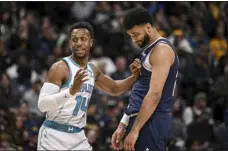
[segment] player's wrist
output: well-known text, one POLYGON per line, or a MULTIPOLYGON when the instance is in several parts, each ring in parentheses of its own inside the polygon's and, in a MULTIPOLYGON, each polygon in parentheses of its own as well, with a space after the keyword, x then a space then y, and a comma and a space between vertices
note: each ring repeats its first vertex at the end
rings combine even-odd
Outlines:
POLYGON ((138 127, 133 126, 131 131, 135 133, 138 133, 140 130, 140 128, 138 127))
POLYGON ((71 97, 74 96, 75 93, 71 92, 71 89, 70 88, 66 90, 66 95, 67 97, 71 97))
POLYGON ((129 116, 125 114, 124 114, 120 122, 121 125, 128 126, 129 120, 130 120, 130 116, 129 116))
POLYGON ((71 95, 75 95, 77 92, 78 91, 76 87, 75 89, 72 85, 69 89, 70 96, 71 95))
POLYGON ((131 78, 135 81, 137 80, 138 76, 135 74, 131 74, 131 78))
POLYGON ((124 129, 125 130, 127 126, 123 123, 121 122, 120 122, 117 128, 124 129))
POLYGON ((72 88, 72 86, 69 90, 69 94, 72 95, 74 95, 76 93, 72 88))

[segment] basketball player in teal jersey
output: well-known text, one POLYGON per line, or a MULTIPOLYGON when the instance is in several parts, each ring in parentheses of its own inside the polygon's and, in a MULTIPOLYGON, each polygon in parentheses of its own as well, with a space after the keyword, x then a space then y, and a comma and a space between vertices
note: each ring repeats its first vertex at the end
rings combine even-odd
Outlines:
POLYGON ((124 80, 115 81, 105 75, 94 65, 88 62, 90 50, 93 44, 94 35, 92 26, 86 22, 79 22, 72 26, 69 33, 69 42, 72 55, 64 58, 60 61, 53 64, 49 71, 47 80, 42 87, 38 102, 38 106, 41 111, 46 113, 46 119, 40 129, 38 140, 38 150, 92 150, 92 148, 89 144, 82 128, 86 125, 86 114, 89 102, 93 91, 93 87, 95 86, 113 96, 117 96, 126 91, 131 87, 138 77, 140 70, 140 61, 135 60, 131 65, 132 75, 124 80))

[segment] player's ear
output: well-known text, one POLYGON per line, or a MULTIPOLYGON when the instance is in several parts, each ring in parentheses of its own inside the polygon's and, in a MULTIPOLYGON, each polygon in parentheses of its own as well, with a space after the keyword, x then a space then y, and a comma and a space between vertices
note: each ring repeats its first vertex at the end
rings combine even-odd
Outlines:
POLYGON ((91 39, 90 42, 90 47, 94 46, 93 45, 93 39, 91 39))
POLYGON ((147 32, 151 32, 150 31, 152 27, 151 24, 147 23, 145 26, 147 32))

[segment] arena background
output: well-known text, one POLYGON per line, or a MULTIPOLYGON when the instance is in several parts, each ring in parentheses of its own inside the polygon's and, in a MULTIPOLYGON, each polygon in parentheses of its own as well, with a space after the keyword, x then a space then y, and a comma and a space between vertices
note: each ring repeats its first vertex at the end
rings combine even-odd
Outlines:
MULTIPOLYGON (((143 6, 150 12, 154 20, 154 26, 162 36, 167 37, 175 46, 179 56, 181 66, 172 116, 173 116, 173 128, 175 139, 170 142, 171 150, 209 151, 213 149, 219 151, 228 146, 228 112, 227 108, 228 94, 228 54, 227 33, 228 27, 226 23, 228 6, 226 2, 0 2, 0 27, 1 31, 0 48, 0 150, 36 150, 37 138, 38 131, 44 119, 44 115, 37 109, 37 102, 40 89, 47 75, 47 71, 51 64, 70 53, 67 40, 67 33, 70 24, 81 20, 88 21, 93 25, 95 33, 95 44, 91 52, 90 61, 96 64, 106 74, 115 79, 122 79, 130 75, 128 66, 134 59, 139 56, 140 52, 131 42, 121 25, 122 18, 125 11, 130 8, 143 6)), ((88 110, 88 124, 85 129, 89 141, 95 151, 105 151, 112 150, 110 143, 111 137, 119 122, 124 109, 128 103, 128 99, 130 91, 118 97, 113 98, 95 89, 88 110)))

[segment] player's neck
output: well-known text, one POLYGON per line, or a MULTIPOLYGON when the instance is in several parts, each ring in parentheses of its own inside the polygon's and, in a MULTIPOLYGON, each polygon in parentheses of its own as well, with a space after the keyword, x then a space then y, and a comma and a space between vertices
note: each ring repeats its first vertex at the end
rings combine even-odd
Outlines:
POLYGON ((87 67, 88 59, 88 57, 84 58, 78 58, 73 55, 71 57, 73 61, 79 65, 80 67, 85 68, 87 67))
POLYGON ((160 38, 162 38, 159 34, 156 29, 153 30, 155 31, 151 34, 149 42, 151 45, 153 43, 160 38))

